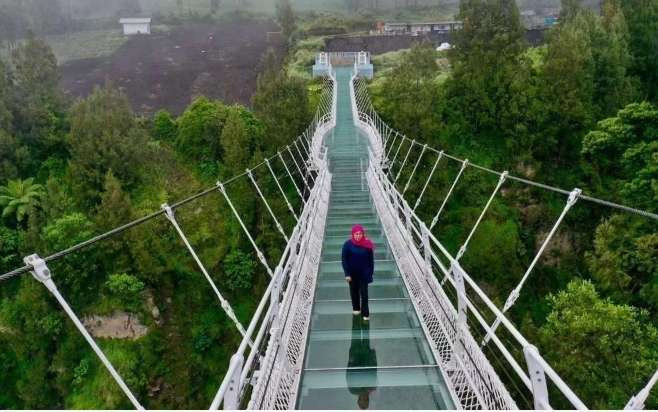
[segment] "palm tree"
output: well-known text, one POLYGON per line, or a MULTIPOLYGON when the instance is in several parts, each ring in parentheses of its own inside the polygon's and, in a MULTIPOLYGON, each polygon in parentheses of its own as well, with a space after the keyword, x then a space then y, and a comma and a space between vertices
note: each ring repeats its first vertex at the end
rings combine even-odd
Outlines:
POLYGON ((0 186, 0 207, 2 210, 2 217, 4 218, 15 215, 16 221, 20 223, 26 216, 31 206, 37 206, 40 200, 43 196, 43 189, 42 185, 33 183, 34 178, 29 178, 25 180, 18 179, 14 180, 9 180, 6 186, 0 186))

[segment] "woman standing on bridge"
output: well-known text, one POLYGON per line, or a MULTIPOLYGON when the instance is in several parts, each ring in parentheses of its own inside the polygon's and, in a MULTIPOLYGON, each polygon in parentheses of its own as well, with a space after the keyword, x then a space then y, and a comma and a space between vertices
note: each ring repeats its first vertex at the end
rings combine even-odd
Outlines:
POLYGON ((344 243, 342 250, 342 264, 347 282, 349 283, 350 293, 354 315, 362 314, 365 321, 369 320, 368 293, 368 284, 373 282, 374 262, 374 245, 372 241, 366 237, 364 229, 361 225, 353 225, 351 238, 344 243))

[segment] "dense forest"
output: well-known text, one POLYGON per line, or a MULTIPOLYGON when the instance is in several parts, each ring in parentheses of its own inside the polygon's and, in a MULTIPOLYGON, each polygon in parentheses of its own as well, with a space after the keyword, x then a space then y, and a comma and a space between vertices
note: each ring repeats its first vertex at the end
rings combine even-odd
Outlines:
MULTIPOLYGON (((59 93, 57 61, 46 43, 33 35, 12 50, 10 58, 0 63, 0 273, 22 266, 22 257, 37 252, 43 257, 159 209, 162 203, 177 201, 243 172, 289 143, 309 125, 321 87, 289 76, 281 67, 281 57, 270 51, 263 57, 262 68, 250 108, 199 97, 177 118, 162 110, 150 118, 135 116, 125 95, 109 82, 81 100, 69 101, 59 93)), ((156 409, 177 408, 207 409, 240 337, 169 222, 163 216, 48 265, 61 292, 89 327, 107 324, 106 337, 124 333, 126 321, 131 332, 122 339, 101 339, 99 344, 145 407, 156 409)), ((0 297, 0 405, 4 409, 71 408, 128 408, 132 406, 47 290, 28 274, 3 282, 0 297)), ((247 323, 267 283, 267 276, 219 192, 199 199, 175 210, 178 222, 242 322, 247 323)), ((270 262, 277 262, 285 245, 247 177, 226 185, 230 197, 270 262)), ((289 216, 282 222, 289 234, 294 222, 264 166, 253 173, 278 216, 289 216)), ((295 208, 302 203, 289 179, 280 180, 295 208)), ((279 175, 286 172, 281 162, 272 161, 274 172, 279 175)))
MULTIPOLYGON (((388 123, 416 140, 481 165, 570 190, 576 186, 591 195, 655 213, 658 209, 658 4, 655 0, 632 1, 605 0, 599 14, 582 6, 581 1, 563 0, 560 24, 549 31, 547 44, 533 49, 525 44, 515 1, 462 0, 458 17, 465 22, 452 50, 437 53, 430 44, 419 44, 397 59, 399 63, 376 76, 369 86, 375 107, 388 123)), ((622 408, 630 395, 644 386, 658 366, 658 224, 654 220, 580 201, 568 216, 509 313, 516 324, 591 408, 622 408)), ((511 182, 505 185, 476 233, 461 262, 501 308, 566 203, 564 197, 511 182)), ((468 168, 433 232, 456 254, 495 186, 498 178, 468 168)), ((443 159, 424 199, 418 210, 430 222, 461 165, 443 159)), ((437 156, 424 156, 408 193, 415 200, 437 156)), ((655 390, 648 408, 658 406, 655 390)), ((399 181, 406 182, 409 166, 399 181)))
MULTIPOLYGON (((658 203, 658 0, 605 0, 598 11, 579 0, 562 0, 560 24, 550 31, 547 44, 532 49, 524 42, 517 4, 511 0, 461 0, 457 17, 465 22, 453 49, 442 53, 425 43, 399 55, 389 69, 378 70, 369 87, 376 109, 387 122, 410 137, 479 164, 564 188, 579 187, 591 195, 657 213, 658 203)), ((199 97, 177 118, 163 110, 148 118, 136 115, 124 94, 109 82, 84 99, 70 101, 59 92, 57 60, 40 33, 11 32, 10 39, 26 36, 0 64, 0 274, 23 265, 22 257, 37 252, 43 257, 118 226, 243 172, 284 146, 305 129, 317 105, 320 84, 292 75, 288 69, 304 46, 305 33, 288 1, 279 1, 277 19, 289 41, 288 56, 263 55, 262 70, 249 108, 199 97)), ((569 215, 509 315, 587 405, 594 408, 619 408, 645 384, 658 365, 658 234, 656 221, 580 202, 569 215)), ((131 322, 134 332, 120 339, 98 339, 98 343, 146 408, 208 408, 240 337, 168 221, 163 216, 49 264, 57 284, 78 314, 92 324, 98 318, 131 322)), ((0 408, 130 408, 129 402, 46 289, 28 274, 1 283, 0 295, 0 408)), ((564 205, 564 198, 510 183, 491 207, 461 262, 501 308, 564 205)), ((177 218, 200 257, 244 324, 248 321, 268 278, 219 192, 176 209, 177 218)), ((456 253, 497 181, 469 169, 433 233, 456 253)), ((277 262, 284 244, 248 179, 238 179, 226 187, 269 262, 277 262)), ((420 215, 431 219, 460 165, 443 163, 418 210, 420 215)), ((412 199, 421 189, 435 159, 425 155, 408 192, 412 199)), ((269 195, 276 216, 288 216, 283 200, 269 195)), ((379 2, 340 2, 342 8, 376 8, 379 2)), ((276 190, 262 169, 255 174, 263 189, 276 190)), ((290 180, 283 185, 296 208, 301 202, 290 180)), ((658 408, 655 390, 646 407, 658 408)), ((28 13, 35 21, 49 10, 28 13)), ((66 10, 51 10, 66 21, 66 10)), ((289 232, 295 221, 282 222, 289 232)), ((228 2, 208 2, 208 8, 228 2)), ((286 172, 279 163, 274 172, 286 172)))

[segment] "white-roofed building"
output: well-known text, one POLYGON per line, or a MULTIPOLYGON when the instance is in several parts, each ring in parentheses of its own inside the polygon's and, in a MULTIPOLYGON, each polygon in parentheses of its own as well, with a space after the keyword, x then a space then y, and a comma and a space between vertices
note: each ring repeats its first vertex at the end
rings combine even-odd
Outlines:
POLYGON ((123 25, 123 31, 124 35, 149 34, 151 33, 151 18, 120 18, 119 23, 123 25))

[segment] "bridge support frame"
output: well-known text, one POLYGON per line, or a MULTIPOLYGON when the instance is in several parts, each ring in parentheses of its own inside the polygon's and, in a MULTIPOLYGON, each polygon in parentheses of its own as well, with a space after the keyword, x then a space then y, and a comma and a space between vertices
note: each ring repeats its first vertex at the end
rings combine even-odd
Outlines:
POLYGON ((224 396, 223 409, 226 410, 236 410, 239 408, 240 390, 240 378, 243 367, 244 359, 242 354, 237 353, 232 355, 229 366, 229 371, 232 371, 230 377, 227 390, 224 396))
POLYGON ((540 355, 537 348, 533 345, 528 345, 523 348, 523 350, 528 369, 528 374, 531 381, 533 397, 534 409, 541 410, 550 409, 549 399, 546 378, 544 369, 538 359, 540 355))

